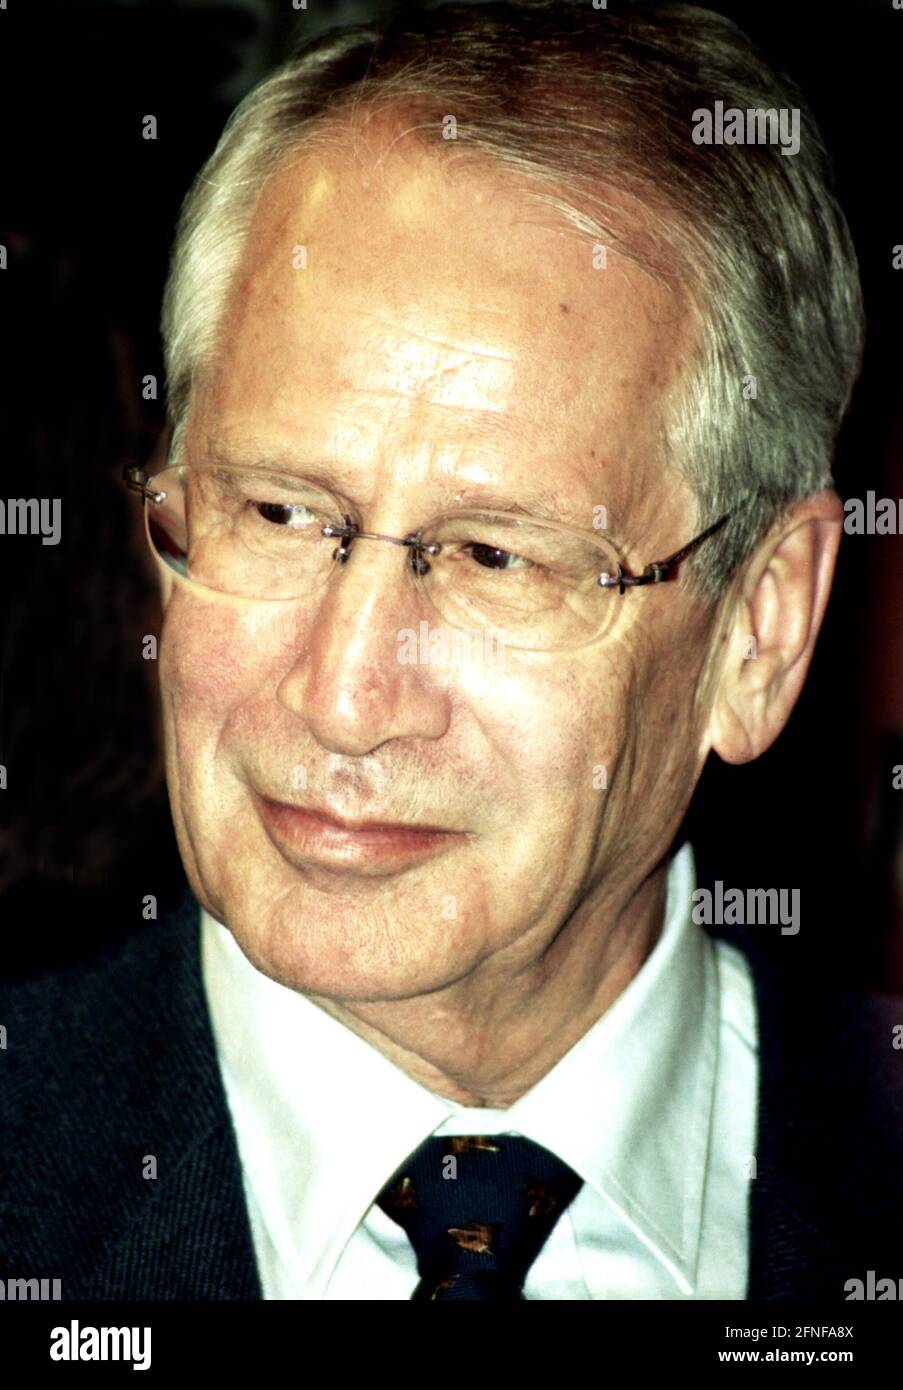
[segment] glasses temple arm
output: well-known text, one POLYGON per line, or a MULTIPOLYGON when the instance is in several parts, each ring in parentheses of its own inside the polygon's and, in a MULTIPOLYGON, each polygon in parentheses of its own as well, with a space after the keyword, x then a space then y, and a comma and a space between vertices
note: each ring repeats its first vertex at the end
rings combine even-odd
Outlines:
POLYGON ((722 528, 730 518, 731 514, 727 513, 680 549, 663 560, 651 564, 645 569, 668 569, 681 561, 696 548, 722 528))
POLYGON ((601 587, 618 587, 620 594, 624 593, 625 588, 662 582, 668 579, 672 568, 725 525, 732 513, 727 513, 680 549, 660 561, 651 562, 646 565, 641 575, 630 575, 618 564, 617 574, 600 576, 599 583, 601 587))

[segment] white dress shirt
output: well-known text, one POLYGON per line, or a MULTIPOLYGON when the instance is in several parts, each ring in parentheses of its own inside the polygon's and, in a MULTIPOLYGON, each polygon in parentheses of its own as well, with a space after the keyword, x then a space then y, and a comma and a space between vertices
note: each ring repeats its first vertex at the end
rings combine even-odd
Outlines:
POLYGON ((684 844, 669 867, 665 921, 655 948, 618 999, 540 1081, 506 1110, 463 1107, 423 1087, 367 1042, 299 993, 268 978, 251 965, 227 929, 202 911, 201 953, 204 982, 224 1085, 238 1143, 252 1234, 264 1298, 309 1300, 409 1300, 418 1281, 415 1254, 402 1228, 373 1203, 380 1190, 412 1151, 431 1135, 519 1133, 557 1153, 585 1182, 558 1222, 530 1270, 523 1290, 526 1299, 743 1299, 747 1283, 749 1186, 754 1154, 758 1065, 755 997, 747 958, 734 947, 713 940, 690 917, 695 870, 691 847, 684 844))

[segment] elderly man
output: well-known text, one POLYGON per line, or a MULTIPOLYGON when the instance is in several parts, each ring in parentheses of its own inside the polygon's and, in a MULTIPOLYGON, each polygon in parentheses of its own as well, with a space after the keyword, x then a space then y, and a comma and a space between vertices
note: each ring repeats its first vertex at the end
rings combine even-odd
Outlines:
POLYGON ((76 970, 12 990, 2 1003, 23 1080, 7 1101, 16 1197, 0 1245, 5 1272, 60 1275, 65 1297, 360 1300, 834 1298, 900 1245, 893 1185, 891 1025, 878 1009, 813 998, 788 963, 799 914, 765 911, 753 930, 781 947, 758 957, 710 932, 681 824, 710 751, 732 764, 756 758, 778 737, 802 689, 829 594, 844 515, 829 475, 832 447, 858 368, 862 317, 855 259, 809 110, 728 21, 699 9, 643 4, 617 12, 556 3, 451 7, 378 33, 362 27, 327 36, 262 83, 239 108, 185 202, 163 315, 172 431, 165 467, 132 474, 161 576, 165 620, 159 666, 171 810, 191 891, 179 911, 76 970))

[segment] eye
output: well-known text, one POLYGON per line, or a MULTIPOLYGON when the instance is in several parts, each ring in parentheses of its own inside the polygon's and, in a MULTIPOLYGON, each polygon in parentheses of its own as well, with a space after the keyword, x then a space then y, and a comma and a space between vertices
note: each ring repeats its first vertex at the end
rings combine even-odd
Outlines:
POLYGON ((303 504, 294 503, 290 504, 270 502, 253 501, 249 503, 265 521, 277 526, 297 528, 308 527, 319 519, 317 514, 303 504))
POLYGON ((526 558, 500 548, 481 543, 471 542, 466 544, 463 548, 469 551, 476 562, 484 568, 506 570, 518 567, 518 561, 521 566, 533 567, 533 562, 526 558), (515 563, 509 564, 504 563, 506 559, 515 563))

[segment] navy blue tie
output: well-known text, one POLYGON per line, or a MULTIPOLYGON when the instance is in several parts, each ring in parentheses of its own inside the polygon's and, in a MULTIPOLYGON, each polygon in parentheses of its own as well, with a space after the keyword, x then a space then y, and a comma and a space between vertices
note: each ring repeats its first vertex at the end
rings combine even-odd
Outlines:
POLYGON ((375 1200, 382 1210, 405 1230, 416 1254, 420 1281, 411 1298, 417 1301, 520 1301, 526 1275, 563 1211, 581 1188, 583 1179, 546 1148, 518 1135, 469 1135, 427 1139, 394 1174, 375 1200))

